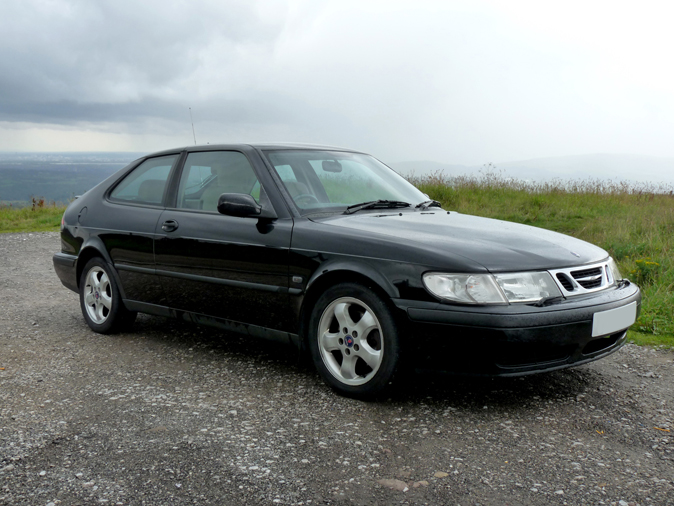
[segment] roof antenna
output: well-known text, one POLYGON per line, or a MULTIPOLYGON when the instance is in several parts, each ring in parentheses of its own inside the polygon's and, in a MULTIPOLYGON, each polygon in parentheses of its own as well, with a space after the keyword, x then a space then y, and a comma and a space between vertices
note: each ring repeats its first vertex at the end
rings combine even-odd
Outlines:
POLYGON ((189 107, 189 109, 190 115, 192 128, 193 132, 194 142, 195 146, 197 144, 196 139, 195 131, 194 126, 192 115, 191 107, 189 107))

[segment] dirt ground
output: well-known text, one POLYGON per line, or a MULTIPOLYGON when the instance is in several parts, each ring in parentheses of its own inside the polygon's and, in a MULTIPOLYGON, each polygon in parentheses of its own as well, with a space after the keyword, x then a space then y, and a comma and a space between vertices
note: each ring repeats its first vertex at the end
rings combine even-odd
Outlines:
POLYGON ((324 385, 313 370, 299 365, 295 352, 277 345, 157 317, 140 316, 131 332, 107 337, 90 332, 81 315, 77 295, 62 286, 54 272, 51 257, 60 247, 58 234, 0 234, 0 505, 104 504, 127 505, 213 504, 384 505, 396 504, 463 505, 567 504, 646 505, 674 504, 674 353, 629 345, 607 359, 569 370, 517 379, 465 379, 449 376, 413 375, 386 400, 367 403, 337 396, 324 385))

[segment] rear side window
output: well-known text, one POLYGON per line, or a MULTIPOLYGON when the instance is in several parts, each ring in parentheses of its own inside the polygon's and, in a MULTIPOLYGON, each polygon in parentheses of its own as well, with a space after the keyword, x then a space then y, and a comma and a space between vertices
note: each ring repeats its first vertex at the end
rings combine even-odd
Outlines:
POLYGON ((171 169, 178 157, 178 155, 167 156, 149 159, 142 163, 122 180, 114 189, 110 195, 111 199, 135 203, 155 205, 161 205, 171 169))

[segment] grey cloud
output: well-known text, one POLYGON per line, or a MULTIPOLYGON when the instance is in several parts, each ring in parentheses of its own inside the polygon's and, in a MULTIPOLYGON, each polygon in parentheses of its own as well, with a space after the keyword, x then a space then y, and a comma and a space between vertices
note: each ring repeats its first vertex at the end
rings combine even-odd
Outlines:
MULTIPOLYGON (((618 43, 621 31, 608 31, 597 21, 595 38, 603 43, 592 47, 592 38, 584 38, 587 49, 565 34, 591 24, 579 3, 565 7, 562 22, 553 20, 544 2, 537 11, 516 0, 502 8, 498 2, 349 0, 201 0, 166 2, 155 0, 4 0, 0 22, 0 127, 10 131, 12 139, 28 139, 12 129, 12 122, 39 125, 46 136, 50 128, 77 131, 130 134, 120 143, 145 142, 144 133, 158 143, 191 140, 188 106, 192 108, 199 141, 250 140, 294 140, 346 145, 371 151, 389 160, 432 159, 464 164, 594 152, 632 152, 672 157, 673 75, 665 65, 652 70, 640 62, 644 47, 631 48, 644 37, 631 37, 628 51, 616 57, 606 48, 618 43), (640 69, 639 79, 632 79, 631 65, 640 69), (542 27, 557 28, 550 38, 542 27)), ((7 140, 0 149, 15 149, 7 140)))
POLYGON ((66 125, 74 125, 78 123, 91 123, 148 121, 159 117, 162 121, 184 123, 189 116, 189 107, 193 110, 195 120, 212 123, 249 124, 278 124, 297 125, 310 124, 316 121, 316 116, 329 117, 343 125, 345 119, 330 111, 307 110, 302 103, 291 98, 271 93, 261 93, 235 98, 219 98, 206 101, 197 99, 190 101, 182 100, 169 100, 147 97, 134 101, 128 101, 116 103, 82 102, 67 100, 36 102, 25 101, 20 103, 10 101, 0 100, 0 108, 6 121, 26 121, 36 123, 56 123, 66 125))
POLYGON ((147 114, 172 115, 172 106, 162 110, 161 101, 172 95, 189 92, 182 83, 199 72, 206 51, 216 55, 222 70, 226 71, 232 55, 249 45, 257 46, 271 43, 282 28, 259 19, 254 2, 182 2, 167 8, 164 1, 131 2, 127 1, 96 2, 63 0, 47 4, 34 0, 10 3, 0 22, 0 47, 10 48, 0 52, 0 91, 0 119, 13 120, 25 113, 25 119, 32 121, 51 121, 60 114, 67 121, 86 113, 110 111, 112 118, 147 114))
POLYGON ((369 136, 341 112, 319 104, 308 105, 297 86, 285 84, 286 91, 275 83, 274 52, 284 34, 287 8, 281 3, 243 1, 217 2, 204 0, 173 5, 160 2, 88 2, 61 0, 55 3, 58 8, 48 8, 36 0, 28 0, 25 4, 12 0, 9 17, 0 18, 0 47, 10 40, 15 41, 12 52, 0 50, 0 105, 0 121, 92 128, 101 131, 117 131, 171 135, 189 125, 188 107, 192 108, 199 138, 216 141, 245 132, 257 138, 314 140, 322 143, 341 136, 346 131, 364 140, 369 136))

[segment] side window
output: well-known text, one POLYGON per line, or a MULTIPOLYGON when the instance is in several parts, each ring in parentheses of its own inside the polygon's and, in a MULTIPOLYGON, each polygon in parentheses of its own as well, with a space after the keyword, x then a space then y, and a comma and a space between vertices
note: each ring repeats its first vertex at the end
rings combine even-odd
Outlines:
POLYGON ((224 193, 243 193, 253 196, 259 203, 260 186, 255 173, 248 160, 242 153, 231 151, 209 151, 211 152, 190 153, 187 158, 181 176, 177 204, 178 208, 197 209, 213 212, 217 212, 217 205, 220 195, 224 193))
POLYGON ((171 169, 179 155, 172 155, 163 157, 148 159, 140 165, 129 174, 115 187, 110 195, 111 199, 130 202, 157 205, 161 205, 165 189, 171 169))

